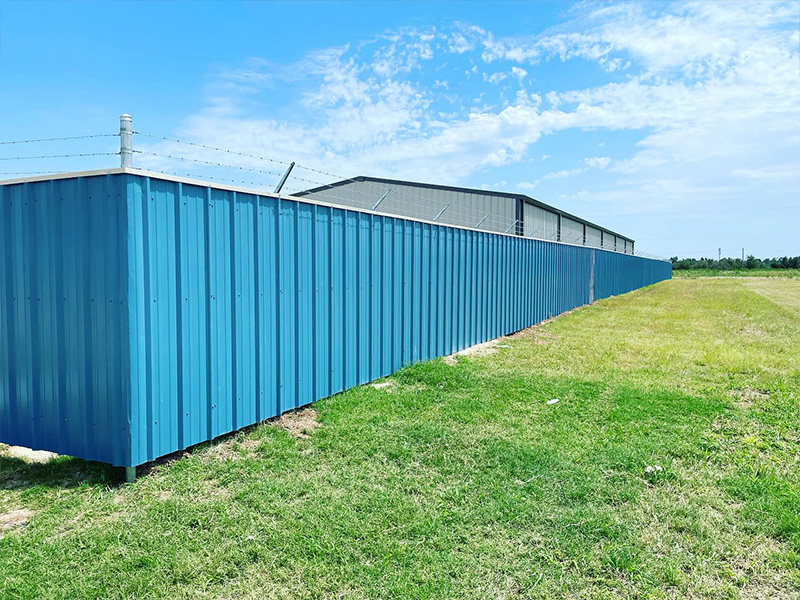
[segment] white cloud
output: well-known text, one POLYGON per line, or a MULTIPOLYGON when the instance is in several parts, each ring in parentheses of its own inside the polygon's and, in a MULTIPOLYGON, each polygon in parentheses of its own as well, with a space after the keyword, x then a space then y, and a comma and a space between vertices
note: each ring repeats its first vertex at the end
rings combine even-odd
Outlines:
MULTIPOLYGON (((369 41, 363 48, 339 47, 311 53, 295 65, 278 65, 254 58, 220 75, 205 109, 187 118, 177 133, 191 140, 260 155, 276 156, 344 175, 363 173, 459 184, 473 174, 526 161, 539 140, 566 130, 600 130, 637 133, 640 142, 625 156, 586 157, 579 168, 558 170, 517 184, 518 189, 546 188, 576 203, 588 198, 572 185, 587 186, 589 177, 603 182, 589 196, 608 213, 642 205, 679 207, 757 197, 764 199, 800 189, 800 169, 786 161, 800 149, 800 82, 796 4, 772 3, 579 5, 570 21, 540 35, 521 38, 499 38, 478 27, 461 25, 451 30, 402 30, 369 41), (445 97, 431 76, 425 85, 419 73, 439 68, 439 52, 450 53, 449 60, 488 62, 504 70, 482 75, 489 84, 513 76, 533 91, 510 91, 504 107, 475 76, 479 66, 459 63, 447 73, 453 105, 435 105, 445 97), (546 61, 590 61, 605 73, 606 83, 562 89, 532 88, 541 84, 535 69, 546 61), (284 83, 299 95, 291 110, 264 109, 255 99, 260 93, 267 97, 284 83), (472 110, 468 109, 477 84, 481 91, 472 110), (467 92, 457 91, 472 76, 467 92), (572 182, 570 178, 583 172, 586 176, 572 182)), ((264 165, 243 159, 242 165, 264 165)))
POLYGON ((590 196, 590 192, 586 190, 581 190, 576 192, 568 194, 562 194, 558 197, 563 200, 582 200, 590 196))
POLYGON ((489 75, 487 73, 483 73, 483 78, 484 82, 492 83, 492 84, 501 82, 507 77, 506 73, 500 72, 496 72, 489 75))
POLYGON ((797 179, 797 173, 800 168, 800 164, 788 164, 784 165, 772 165, 759 168, 743 168, 732 170, 731 175, 735 177, 742 177, 747 179, 764 180, 769 181, 779 179, 797 179))
POLYGON ((584 159, 584 163, 588 166, 587 167, 599 169, 606 169, 611 161, 610 157, 589 157, 584 159))
POLYGON ((577 168, 573 169, 568 169, 551 172, 546 174, 542 176, 541 180, 557 179, 561 179, 574 176, 582 173, 586 172, 587 168, 577 168))

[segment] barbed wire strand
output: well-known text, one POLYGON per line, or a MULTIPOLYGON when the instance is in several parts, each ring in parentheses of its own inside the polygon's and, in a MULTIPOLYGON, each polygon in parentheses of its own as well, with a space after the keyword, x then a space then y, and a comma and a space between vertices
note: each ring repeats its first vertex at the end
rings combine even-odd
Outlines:
POLYGON ((103 134, 94 134, 74 136, 69 136, 49 138, 30 139, 24 140, 0 141, 0 145, 24 144, 29 143, 33 143, 57 141, 71 140, 106 137, 118 137, 119 133, 108 134, 107 132, 103 134))
POLYGON ((183 160, 207 165, 240 170, 245 171, 279 176, 284 174, 280 172, 264 170, 241 166, 232 165, 199 159, 173 155, 157 153, 139 150, 133 150, 133 153, 158 157, 176 160, 183 160))
POLYGON ((64 173, 64 171, 16 171, 12 172, 0 172, 0 175, 31 175, 52 174, 57 174, 64 173))
MULTIPOLYGON (((364 209, 372 212, 391 213, 391 211, 382 211, 378 210, 372 211, 372 207, 379 196, 377 196, 356 190, 347 190, 348 193, 355 192, 366 196, 370 199, 367 201, 361 201, 350 198, 345 198, 346 203, 352 205, 363 204, 364 209)), ((433 204, 422 205, 408 202, 405 203, 409 205, 422 207, 431 213, 427 220, 432 220, 441 209, 433 204)), ((312 193, 299 196, 301 198, 313 198, 316 196, 342 198, 326 190, 320 190, 312 193)), ((470 227, 474 227, 474 222, 463 221, 458 223, 461 226, 470 227)), ((498 223, 497 219, 492 220, 488 219, 483 223, 498 223)), ((301 178, 295 178, 311 183, 318 183, 311 180, 301 178)), ((291 188, 296 188, 295 193, 299 191, 305 191, 295 186, 288 186, 291 188)), ((455 207, 456 209, 450 215, 459 213, 459 207, 455 207)), ((501 223, 505 222, 507 227, 508 221, 498 221, 501 223)), ((327 189, 337 189, 335 187, 327 189)), ((482 217, 486 213, 481 213, 482 217)), ((450 222, 453 220, 444 222, 450 222)))
MULTIPOLYGON (((434 204, 430 199, 415 194, 411 194, 388 185, 381 184, 377 182, 371 182, 361 181, 378 189, 381 193, 371 194, 362 190, 348 189, 347 193, 354 193, 366 196, 370 199, 366 205, 370 208, 383 192, 390 188, 392 194, 421 199, 423 203, 407 201, 403 201, 407 205, 418 207, 432 213, 431 218, 447 203, 434 204)), ((456 206, 447 211, 451 214, 470 214, 474 216, 466 226, 472 227, 486 215, 486 211, 473 209, 461 206, 456 206)), ((490 213, 490 217, 485 220, 483 224, 505 224, 503 230, 516 219, 512 217, 505 218, 499 215, 490 213)), ((315 181, 295 176, 291 179, 314 183, 323 188, 334 189, 339 186, 315 181)), ((324 189, 315 191, 305 190, 312 195, 325 193, 324 189)), ((357 178, 349 178, 344 181, 353 180, 357 178)))
MULTIPOLYGON (((135 131, 132 133, 160 140, 197 147, 228 154, 272 162, 277 164, 288 165, 286 161, 258 155, 235 151, 210 145, 157 135, 144 132, 135 131)), ((359 176, 349 177, 297 163, 295 168, 315 173, 338 180, 334 182, 321 182, 299 177, 295 174, 290 178, 298 181, 303 181, 321 187, 327 187, 334 183, 340 183, 357 180, 359 176)), ((140 151, 136 152, 180 160, 187 160, 198 163, 241 170, 279 175, 278 173, 198 159, 140 151)), ((406 202, 426 210, 431 210, 431 199, 389 186, 394 194, 422 200, 423 204, 406 202)), ((471 213, 481 220, 486 213, 465 207, 454 207, 452 213, 471 213)), ((326 190, 314 190, 314 194, 346 200, 349 205, 356 202, 351 199, 345 199, 335 195, 326 190)), ((385 190, 387 186, 379 182, 363 180, 359 182, 369 186, 385 190)), ((492 215, 487 220, 490 225, 506 222, 500 216, 492 215)), ((348 193, 360 193, 372 199, 372 195, 358 190, 348 190, 348 193)), ((372 207, 366 200, 363 208, 372 207)), ((298 189, 296 191, 308 191, 298 189)))
MULTIPOLYGON (((384 212, 371 209, 377 196, 355 189, 346 190, 348 194, 356 193, 365 196, 370 200, 359 201, 351 197, 346 198, 330 192, 344 183, 358 180, 360 176, 348 177, 300 164, 295 164, 295 168, 333 178, 335 182, 323 182, 293 175, 291 180, 304 182, 317 186, 312 193, 300 197, 312 195, 336 199, 336 203, 362 208, 370 212, 384 212)), ((455 205, 445 217, 445 222, 473 228, 475 223, 467 222, 465 217, 471 213, 480 223, 490 229, 507 230, 506 224, 510 221, 513 228, 517 219, 504 218, 489 211, 488 217, 485 211, 455 205)), ((288 162, 272 158, 144 132, 134 131, 133 134, 247 158, 271 162, 288 166, 288 162)), ((133 153, 175 160, 180 160, 212 166, 268 175, 281 176, 281 172, 272 171, 187 157, 133 149, 133 153)), ((405 203, 431 212, 430 221, 442 214, 429 198, 380 182, 364 179, 358 182, 384 191, 388 189, 395 194, 423 201, 405 203)), ((95 152, 91 153, 58 154, 14 157, 0 157, 0 160, 34 160, 52 158, 69 158, 119 155, 119 152, 95 152)), ((120 133, 112 133, 24 140, 2 141, 0 145, 6 145, 110 137, 118 137, 120 133)), ((541 226, 527 237, 573 243, 583 242, 583 233, 566 237, 557 231, 546 237, 535 236, 541 226)), ((186 174, 185 176, 259 186, 263 186, 264 182, 247 181, 239 179, 232 179, 208 175, 186 174)), ((47 171, 19 171, 0 173, 6 175, 43 174, 54 174, 59 172, 47 171)), ((309 192, 293 185, 288 189, 297 188, 294 193, 309 192)), ((178 175, 168 171, 155 171, 163 174, 178 175)), ((450 205, 440 203, 445 210, 450 205)), ((627 253, 626 249, 615 251, 627 253)))
MULTIPOLYGON (((277 164, 288 165, 289 163, 268 157, 235 151, 205 144, 161 136, 144 132, 135 131, 132 133, 156 139, 197 147, 239 156, 272 162, 277 164)), ((169 155, 134 150, 134 152, 181 160, 190 160, 194 162, 255 172, 263 172, 265 171, 222 163, 169 155)), ((352 181, 357 177, 348 177, 299 164, 294 167, 324 175, 339 181, 352 181)), ((392 188, 393 193, 423 200, 423 204, 416 203, 416 206, 432 211, 430 199, 398 189, 392 188)), ((329 186, 332 182, 320 182, 300 177, 295 174, 290 179, 307 182, 319 187, 329 186)), ((470 212, 480 219, 485 213, 463 207, 458 207, 458 212, 470 212)), ((364 181, 372 187, 383 188, 381 183, 364 181)), ((372 199, 370 194, 356 190, 348 190, 348 193, 360 193, 372 199)), ((280 174, 272 172, 266 172, 272 174, 280 174)), ((323 191, 318 189, 317 194, 323 191)), ((365 207, 369 204, 365 201, 365 207)))
MULTIPOLYGON (((325 197, 342 199, 347 205, 355 205, 368 211, 386 214, 395 214, 411 218, 416 217, 410 215, 404 215, 390 211, 371 210, 378 196, 355 190, 347 190, 348 193, 353 192, 359 193, 367 196, 370 200, 361 202, 352 198, 343 198, 325 190, 319 190, 309 194, 304 194, 298 197, 303 198, 325 197)), ((452 211, 448 210, 444 214, 443 224, 454 224, 465 227, 474 228, 477 219, 466 219, 464 213, 470 211, 464 207, 454 207, 452 211)), ((503 232, 516 219, 504 219, 498 216, 492 216, 482 222, 482 227, 487 227, 486 231, 491 230, 503 232)), ((433 204, 422 204, 404 201, 404 205, 420 207, 424 209, 427 214, 416 218, 423 218, 427 220, 433 220, 442 208, 433 204)), ((304 191, 300 188, 295 191, 304 191)), ((482 212, 481 217, 486 215, 482 212)))
POLYGON ((235 151, 227 149, 189 141, 166 137, 138 131, 134 131, 133 134, 176 143, 184 144, 192 146, 239 156, 272 162, 274 163, 288 166, 290 163, 285 161, 257 155, 235 151))
POLYGON ((70 158, 77 157, 102 156, 119 155, 119 152, 96 152, 94 153, 83 153, 69 154, 47 155, 32 156, 12 157, 0 157, 0 160, 30 160, 52 158, 70 158))

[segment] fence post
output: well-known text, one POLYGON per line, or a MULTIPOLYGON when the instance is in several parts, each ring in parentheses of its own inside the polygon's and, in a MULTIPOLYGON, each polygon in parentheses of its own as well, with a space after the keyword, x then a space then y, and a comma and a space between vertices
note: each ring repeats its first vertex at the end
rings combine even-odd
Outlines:
POLYGON ((121 167, 126 168, 133 168, 133 159, 132 136, 133 132, 132 123, 132 117, 127 114, 120 115, 120 151, 121 167))

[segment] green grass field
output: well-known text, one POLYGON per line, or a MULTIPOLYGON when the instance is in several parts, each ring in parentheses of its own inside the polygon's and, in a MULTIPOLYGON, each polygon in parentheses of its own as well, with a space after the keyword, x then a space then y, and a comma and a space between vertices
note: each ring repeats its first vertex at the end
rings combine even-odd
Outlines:
POLYGON ((800 598, 800 280, 676 279, 574 311, 540 327, 505 339, 499 348, 408 367, 377 386, 364 386, 316 403, 318 427, 310 413, 250 429, 153 468, 131 485, 119 485, 117 470, 65 457, 41 464, 0 456, 0 515, 26 510, 19 523, 0 529, 0 598, 800 598))
POLYGON ((706 269, 677 269, 673 271, 673 277, 680 278, 715 277, 756 277, 785 278, 800 278, 800 269, 740 269, 728 270, 706 269))

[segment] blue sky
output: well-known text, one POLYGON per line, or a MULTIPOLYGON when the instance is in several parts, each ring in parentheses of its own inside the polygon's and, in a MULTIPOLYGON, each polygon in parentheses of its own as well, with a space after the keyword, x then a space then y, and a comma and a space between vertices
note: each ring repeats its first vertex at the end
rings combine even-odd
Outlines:
MULTIPOLYGON (((0 2, 0 140, 115 132, 119 113, 132 113, 136 130, 298 163, 341 176, 367 174, 525 193, 635 238, 639 249, 666 256, 739 255, 742 247, 758 256, 800 255, 800 2, 671 3, 463 3, 71 2, 0 2)), ((222 176, 271 187, 277 176, 143 154, 136 157, 138 166, 182 174, 222 176)), ((236 164, 247 169, 280 170, 280 165, 136 135, 136 147, 152 153, 236 164)), ((47 144, 0 145, 0 157, 116 150, 116 137, 47 144)), ((0 161, 0 171, 70 170, 116 166, 114 155, 64 159, 0 161)), ((333 179, 320 173, 297 171, 312 182, 333 179)), ((293 179, 289 190, 312 185, 293 179)))

